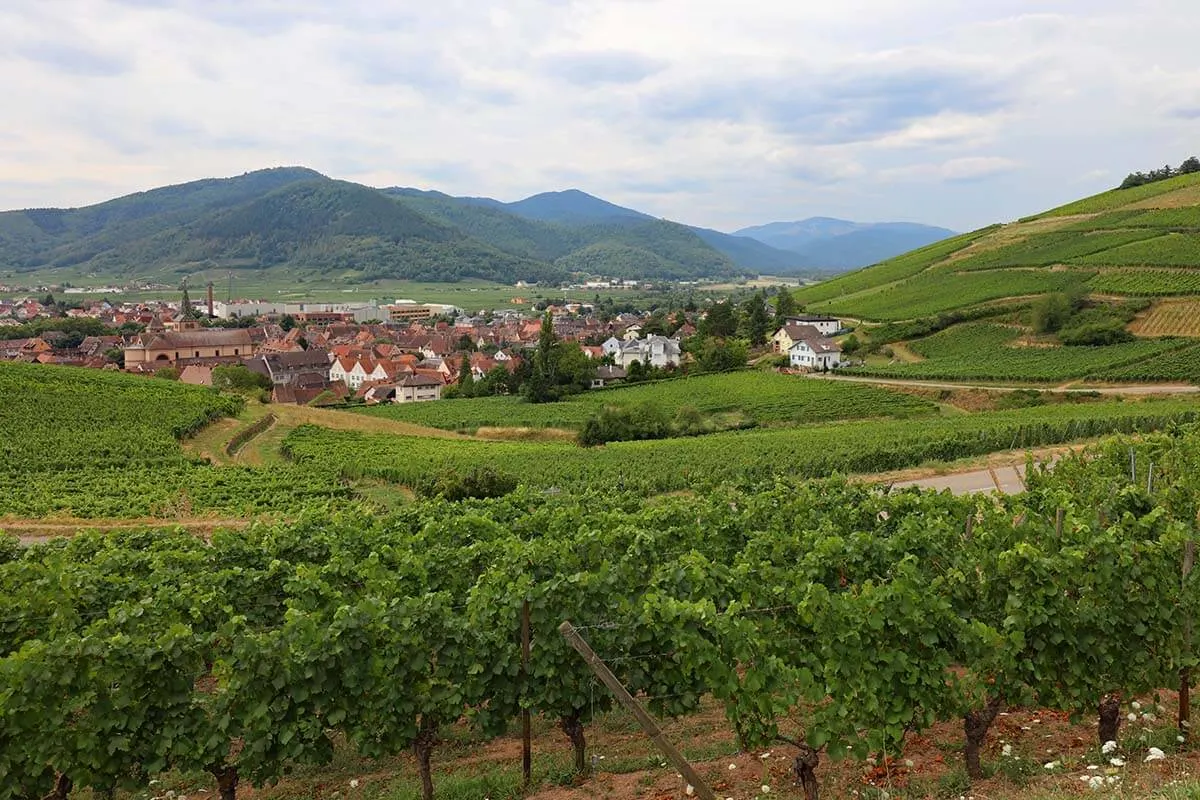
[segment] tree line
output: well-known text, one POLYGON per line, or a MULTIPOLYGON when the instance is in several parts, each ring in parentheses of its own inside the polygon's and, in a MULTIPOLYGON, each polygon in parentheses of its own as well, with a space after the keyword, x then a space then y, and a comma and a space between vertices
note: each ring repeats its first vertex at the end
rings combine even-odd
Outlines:
POLYGON ((1125 189, 1144 185, 1183 175, 1200 172, 1200 160, 1195 156, 1191 156, 1182 162, 1178 168, 1173 168, 1169 165, 1146 172, 1138 172, 1130 173, 1123 181, 1118 188, 1125 189))

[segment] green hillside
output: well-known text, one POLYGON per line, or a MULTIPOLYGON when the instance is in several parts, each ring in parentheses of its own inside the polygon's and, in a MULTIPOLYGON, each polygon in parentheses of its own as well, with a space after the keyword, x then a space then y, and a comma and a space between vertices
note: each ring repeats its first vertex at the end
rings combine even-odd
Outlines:
POLYGON ((286 268, 295 275, 326 276, 363 281, 385 278, 444 282, 472 278, 511 284, 519 280, 559 283, 576 270, 610 276, 661 279, 735 276, 733 262, 682 224, 640 216, 570 226, 532 220, 488 204, 463 202, 435 193, 376 189, 333 179, 303 168, 279 168, 155 189, 79 209, 32 209, 0 213, 0 277, 19 275, 64 279, 85 275, 151 279, 174 284, 181 275, 226 268, 253 269, 286 268))
POLYGON ((890 377, 977 380, 1059 381, 1200 380, 1200 360, 1192 348, 1200 331, 1200 302, 1185 298, 1200 294, 1200 174, 1185 174, 1143 185, 1110 191, 1005 225, 997 225, 947 240, 795 292, 806 310, 860 320, 860 338, 869 343, 859 372, 890 377), (975 322, 989 319, 1003 327, 975 322))
POLYGON ((1057 292, 1078 285, 1086 292, 1135 297, 1161 297, 1196 294, 1200 267, 1200 175, 1190 174, 1131 188, 1111 190, 1011 224, 993 226, 928 246, 893 259, 801 290, 795 295, 808 309, 876 321, 903 320, 967 309, 986 302, 1057 292))
POLYGON ((506 253, 549 262, 561 270, 627 278, 653 277, 675 279, 733 275, 736 271, 733 262, 694 230, 677 223, 641 215, 620 215, 615 213, 591 220, 570 217, 554 220, 526 217, 507 209, 521 207, 520 203, 502 207, 433 192, 396 188, 382 190, 413 210, 457 229, 506 253))

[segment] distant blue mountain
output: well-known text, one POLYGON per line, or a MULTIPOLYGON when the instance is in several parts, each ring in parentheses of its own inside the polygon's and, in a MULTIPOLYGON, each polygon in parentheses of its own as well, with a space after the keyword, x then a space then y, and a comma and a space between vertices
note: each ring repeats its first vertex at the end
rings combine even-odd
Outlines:
POLYGON ((774 248, 794 253, 798 258, 797 267, 810 270, 841 271, 870 265, 955 235, 954 230, 912 223, 861 223, 826 217, 814 217, 794 222, 777 222, 740 229, 735 235, 753 238, 774 248))

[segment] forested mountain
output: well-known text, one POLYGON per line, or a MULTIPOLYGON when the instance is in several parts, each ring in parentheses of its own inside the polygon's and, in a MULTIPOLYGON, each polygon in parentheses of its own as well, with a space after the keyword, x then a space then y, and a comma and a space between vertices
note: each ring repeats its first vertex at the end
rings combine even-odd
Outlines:
MULTIPOLYGON (((535 257, 560 259, 586 247, 590 252, 571 259, 571 263, 591 263, 596 252, 613 254, 615 263, 630 263, 637 250, 643 249, 647 232, 660 232, 667 238, 658 244, 675 243, 668 248, 650 248, 654 261, 681 262, 676 246, 691 254, 681 260, 686 265, 696 259, 704 269, 712 257, 700 243, 723 254, 735 268, 749 272, 790 271, 803 266, 802 260, 792 253, 774 248, 754 239, 666 221, 606 201, 575 189, 539 194, 510 204, 488 198, 454 197, 442 193, 403 188, 390 188, 383 191, 413 202, 416 207, 501 248, 535 257), (684 234, 689 231, 699 242, 684 234)), ((671 270, 678 277, 698 277, 698 273, 677 267, 671 270)), ((610 274, 625 277, 638 277, 615 271, 610 274)))
POLYGON ((795 266, 801 268, 841 271, 869 265, 933 243, 955 235, 954 230, 911 223, 862 223, 824 217, 814 217, 794 222, 778 222, 741 229, 734 235, 753 238, 772 247, 796 254, 795 266))
POLYGON ((54 277, 77 274, 168 280, 202 270, 284 268, 307 274, 334 274, 347 281, 390 278, 433 280, 486 279, 509 283, 520 280, 559 282, 575 274, 640 279, 724 278, 748 274, 845 269, 918 247, 949 232, 923 226, 873 225, 819 219, 747 229, 745 237, 684 225, 623 207, 574 189, 538 194, 510 204, 485 197, 455 197, 439 192, 395 187, 382 190, 332 179, 306 168, 283 167, 159 188, 76 209, 31 209, 0 213, 0 275, 55 270, 54 277))
POLYGON ((686 227, 615 206, 577 191, 539 195, 511 206, 482 198, 455 199, 440 193, 398 189, 381 190, 331 179, 304 168, 280 168, 249 173, 235 178, 205 180, 142 192, 80 209, 35 209, 0 213, 0 273, 59 269, 126 277, 188 273, 201 269, 282 267, 365 280, 383 277, 449 281, 470 277, 510 283, 520 280, 558 282, 575 272, 627 278, 674 279, 733 276, 738 271, 733 262, 686 227), (528 215, 568 221, 546 222, 528 215))

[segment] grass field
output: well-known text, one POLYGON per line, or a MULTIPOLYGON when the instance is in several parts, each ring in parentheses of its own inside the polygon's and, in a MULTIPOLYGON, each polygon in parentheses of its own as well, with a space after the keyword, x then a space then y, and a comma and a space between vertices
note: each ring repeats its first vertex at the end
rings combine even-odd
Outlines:
MULTIPOLYGON (((1016 328, 990 324, 966 324, 953 327, 928 337, 909 343, 909 348, 926 360, 915 363, 868 367, 858 370, 864 374, 921 379, 1009 380, 1018 381, 1056 381, 1112 374, 1119 368, 1138 363, 1181 348, 1185 342, 1170 340, 1145 340, 1102 347, 1041 347, 1012 345, 1022 332, 1016 328)), ((1199 372, 1192 377, 1200 379, 1199 372)))
POLYGON ((577 430, 605 406, 626 406, 649 401, 672 412, 688 406, 706 414, 739 411, 758 424, 798 424, 870 417, 903 417, 936 411, 934 404, 919 398, 869 386, 834 386, 824 382, 769 372, 751 371, 716 375, 706 375, 585 393, 559 403, 531 404, 517 397, 473 398, 421 404, 389 404, 365 408, 359 413, 451 430, 472 431, 482 427, 519 428, 559 428, 577 430))

